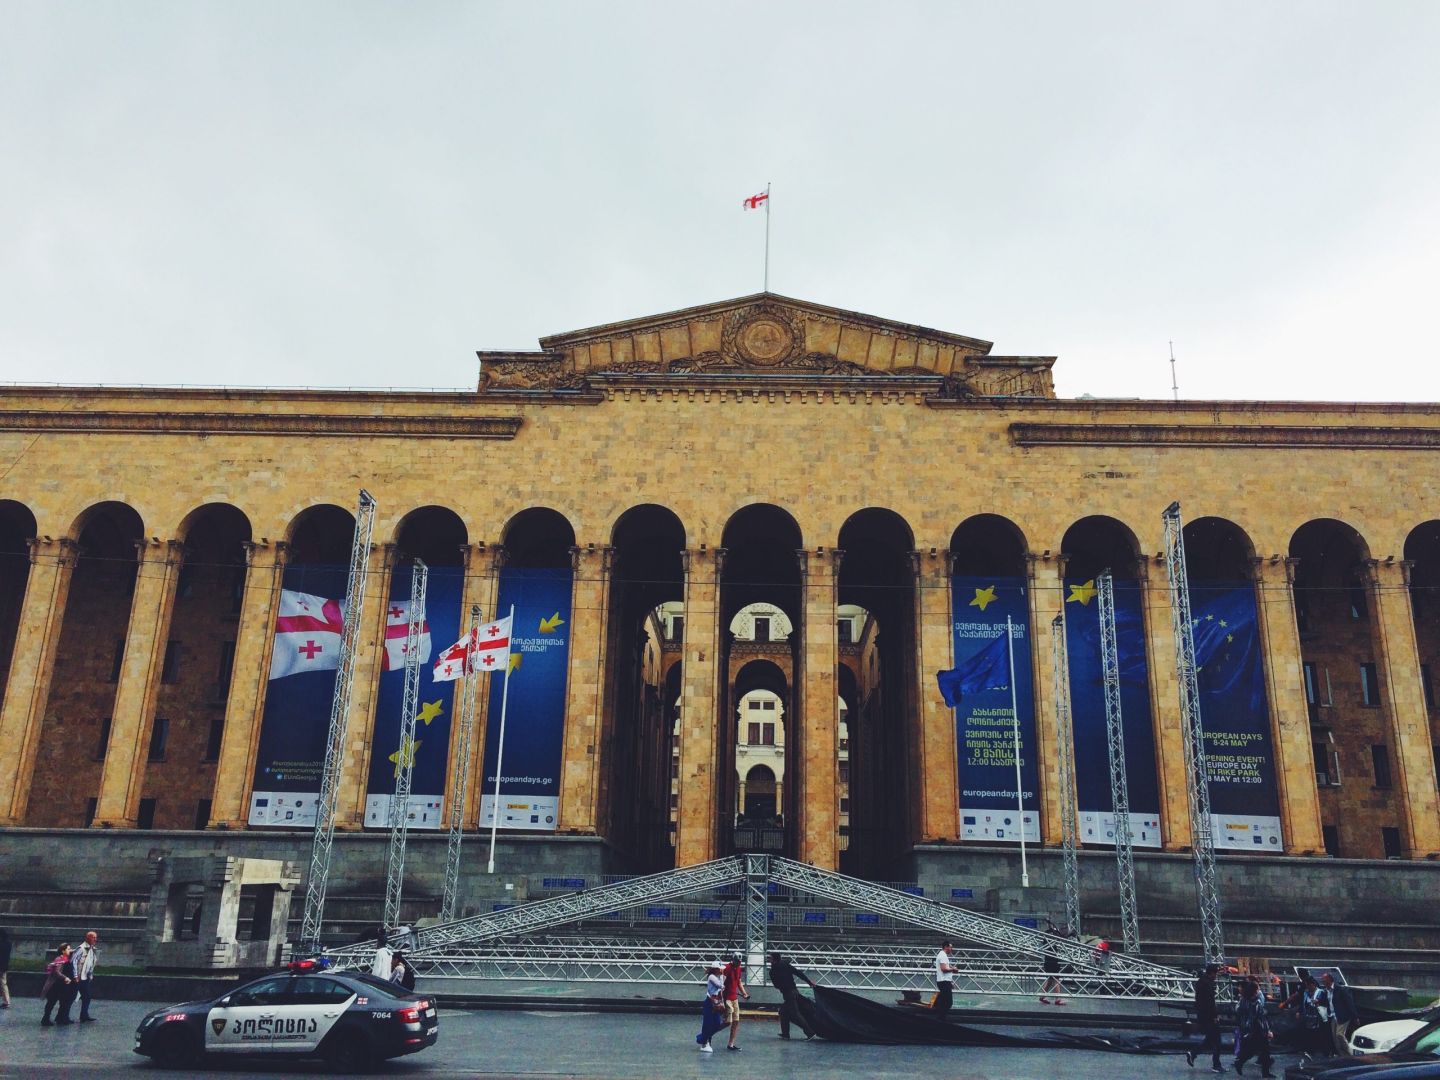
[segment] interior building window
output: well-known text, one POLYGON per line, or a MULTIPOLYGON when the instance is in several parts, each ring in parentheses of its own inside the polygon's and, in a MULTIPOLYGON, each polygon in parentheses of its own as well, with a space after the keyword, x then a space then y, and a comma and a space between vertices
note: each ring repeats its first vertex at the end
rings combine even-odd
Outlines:
POLYGON ((838 642, 841 644, 849 644, 853 643, 853 620, 846 618, 837 621, 837 626, 838 642))
POLYGON ((760 744, 761 734, 761 724, 757 722, 751 722, 748 726, 748 736, 747 740, 751 745, 760 744))
POLYGON ((1396 827, 1382 827, 1382 841, 1386 859, 1400 859, 1403 854, 1401 844, 1400 830, 1396 827))
POLYGON ((153 829, 157 802, 156 798, 142 798, 139 804, 136 828, 146 830, 153 829))
POLYGON ((180 655, 180 643, 176 640, 172 639, 167 642, 162 668, 161 679, 162 684, 174 684, 178 678, 178 667, 180 655))
POLYGON ((1380 789, 1389 789, 1392 785, 1391 769, 1388 757, 1388 748, 1382 744, 1372 744, 1371 749, 1375 780, 1375 788, 1380 789))
POLYGON ((217 691, 216 700, 224 700, 228 694, 233 674, 235 647, 235 641, 222 641, 221 648, 217 681, 217 691))
POLYGON ((98 806, 98 799, 93 797, 86 800, 84 815, 84 821, 85 827, 89 827, 93 824, 98 806))
POLYGON ((1364 585, 1358 582, 1352 582, 1347 589, 1350 616, 1351 620, 1364 620, 1367 616, 1366 597, 1364 585))
POLYGON ((670 619, 668 640, 674 643, 678 643, 683 642, 684 626, 684 616, 676 615, 670 619))
POLYGON ((1430 664, 1421 664, 1420 669, 1422 687, 1424 698, 1427 708, 1433 710, 1435 706, 1435 697, 1430 664))
POLYGON ((220 754, 223 736, 224 724, 224 713, 218 713, 211 718, 207 734, 207 738, 203 761, 208 762, 217 761, 220 754))
POLYGON ((170 720, 158 717, 153 721, 148 756, 148 760, 152 762, 164 761, 168 739, 170 724, 170 720))
POLYGON ((1322 825, 1322 834, 1325 851, 1330 856, 1336 858, 1340 857, 1340 851, 1338 827, 1334 825, 1322 825))
POLYGON ((100 720, 97 741, 94 753, 94 760, 103 761, 107 753, 112 720, 108 717, 100 720))
POLYGON ((1379 703, 1379 697, 1376 666, 1374 663, 1362 663, 1360 667, 1361 676, 1362 704, 1368 707, 1377 707, 1379 703))
POLYGON ((756 642, 769 642, 771 639, 771 618, 758 616, 754 620, 754 633, 753 637, 756 642))
POLYGON ((125 638, 116 639, 113 655, 112 667, 109 679, 110 683, 118 683, 123 665, 125 646, 125 638))
POLYGON ((776 703, 773 699, 762 699, 759 703, 759 708, 764 711, 775 711, 776 703))
POLYGON ((206 829, 209 824, 212 799, 199 799, 197 803, 194 823, 194 827, 197 831, 206 829))
POLYGON ((1317 786, 1322 787, 1340 786, 1341 780, 1339 757, 1332 731, 1325 728, 1312 728, 1312 749, 1316 774, 1317 786))

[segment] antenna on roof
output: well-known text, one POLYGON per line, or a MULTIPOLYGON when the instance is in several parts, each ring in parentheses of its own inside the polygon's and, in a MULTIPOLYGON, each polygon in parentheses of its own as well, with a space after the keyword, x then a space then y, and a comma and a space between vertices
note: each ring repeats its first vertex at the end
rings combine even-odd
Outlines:
POLYGON ((1169 342, 1170 350, 1170 363, 1172 370, 1172 392, 1174 396, 1174 400, 1178 403, 1178 382, 1176 376, 1176 360, 1173 347, 1173 340, 1169 342))

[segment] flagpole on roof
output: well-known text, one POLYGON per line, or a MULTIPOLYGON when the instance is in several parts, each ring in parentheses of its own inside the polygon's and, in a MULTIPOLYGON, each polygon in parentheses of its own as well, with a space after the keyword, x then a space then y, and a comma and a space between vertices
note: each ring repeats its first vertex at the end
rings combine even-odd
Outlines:
POLYGON ((1025 839, 1025 821, 1023 801, 1023 784, 1021 766, 1021 744, 1013 646, 1013 628, 1011 616, 1007 615, 1007 627, 1006 632, 1009 669, 1009 682, 1011 691, 1015 765, 1017 782, 1017 806, 1019 821, 1019 833, 1022 879, 1022 887, 1029 888, 1028 870, 1025 839))
MULTIPOLYGON (((500 809, 500 796, 501 778, 503 774, 503 758, 508 690, 512 667, 507 649, 506 669, 503 687, 497 755, 497 766, 494 801, 492 807, 492 824, 487 872, 492 875, 495 871, 495 851, 500 809)), ((513 641, 514 604, 510 608, 511 632, 513 641)))
POLYGON ((768 293, 768 274, 770 243, 770 219, 771 215, 770 202, 770 182, 767 182, 765 205, 766 219, 765 246, 764 271, 764 292, 768 293))

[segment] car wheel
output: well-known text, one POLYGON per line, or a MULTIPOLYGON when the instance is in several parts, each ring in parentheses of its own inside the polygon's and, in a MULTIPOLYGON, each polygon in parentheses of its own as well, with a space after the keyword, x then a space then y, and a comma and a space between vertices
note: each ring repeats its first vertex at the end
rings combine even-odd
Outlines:
POLYGON ((372 1055, 370 1040, 361 1032, 353 1030, 341 1030, 333 1033, 323 1056, 332 1069, 338 1073, 347 1074, 365 1073, 372 1070, 376 1063, 372 1055))
POLYGON ((198 1063, 202 1055, 202 1050, 194 1033, 183 1027, 176 1025, 157 1034, 152 1058, 161 1068, 174 1069, 190 1068, 198 1063))

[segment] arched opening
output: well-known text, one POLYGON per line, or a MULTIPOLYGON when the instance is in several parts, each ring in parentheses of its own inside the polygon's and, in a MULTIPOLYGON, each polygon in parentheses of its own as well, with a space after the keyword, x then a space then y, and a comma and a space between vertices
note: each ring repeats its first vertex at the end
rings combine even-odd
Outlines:
POLYGON ((840 868, 855 875, 893 879, 904 876, 899 862, 918 830, 915 819, 923 779, 910 768, 917 736, 912 718, 920 712, 915 662, 916 600, 911 555, 915 545, 909 525, 893 511, 869 507, 852 515, 841 528, 837 545, 843 553, 839 574, 837 622, 840 668, 847 670, 837 680, 838 696, 843 703, 845 677, 854 676, 855 697, 873 702, 863 741, 849 740, 848 729, 837 733, 837 775, 837 820, 842 824, 840 868))
POLYGON ((951 540, 954 672, 962 676, 963 689, 955 707, 962 840, 1017 844, 1022 832, 1028 842, 1039 842, 1038 747, 1035 724, 1032 654, 1033 629, 1030 625, 1025 537, 1013 523, 1001 516, 986 514, 970 518, 957 528, 951 540), (1017 731, 1020 745, 1020 781, 1017 785, 1015 748, 1017 731))
POLYGON ((442 812, 450 763, 456 683, 434 681, 431 659, 460 638, 467 621, 462 612, 465 578, 464 549, 468 542, 467 528, 453 509, 429 505, 407 513, 395 532, 396 555, 390 578, 382 657, 371 744, 364 817, 367 828, 388 828, 392 799, 402 759, 409 759, 412 770, 408 820, 410 829, 435 830, 443 826, 442 812), (416 558, 426 565, 425 634, 421 639, 416 735, 412 746, 400 747, 411 600, 416 558))
POLYGON ((1371 557, 1363 539, 1350 525, 1329 518, 1306 522, 1293 535, 1288 553, 1293 560, 1295 605, 1325 846, 1333 856, 1376 858, 1403 855, 1403 836, 1392 772, 1394 752, 1381 702, 1386 693, 1377 659, 1375 613, 1370 610, 1364 563, 1371 557))
POLYGON ((1144 607, 1136 572, 1139 545, 1130 529, 1112 517, 1096 516, 1082 519, 1068 528, 1061 545, 1066 560, 1064 609, 1080 837, 1082 842, 1103 845, 1113 842, 1116 827, 1108 747, 1108 720, 1101 641, 1097 579, 1108 569, 1113 579, 1115 647, 1119 673, 1119 699, 1126 758, 1126 794, 1130 811, 1130 834, 1134 847, 1160 848, 1158 763, 1147 671, 1144 607))
POLYGON ((1428 719, 1436 769, 1440 773, 1440 712, 1437 708, 1436 674, 1440 669, 1440 521, 1433 520, 1416 527, 1406 539, 1403 558, 1411 563, 1410 593, 1414 626, 1421 667, 1422 692, 1428 719))
MULTIPOLYGON (((603 724, 608 752, 600 795, 602 822, 608 822, 606 833, 640 870, 649 872, 674 866, 674 851, 670 840, 674 710, 667 703, 667 675, 678 677, 680 649, 683 640, 684 526, 673 512, 657 505, 642 505, 624 512, 614 527, 606 629, 608 650, 603 724)), ((680 697, 677 683, 670 703, 680 697)))
POLYGON ((9 500, 0 500, 0 703, 4 702, 11 662, 18 633, 30 567, 28 541, 36 536, 36 523, 33 514, 21 503, 9 500))
MULTIPOLYGON (((781 673, 789 694, 789 714, 797 719, 803 715, 803 694, 795 685, 802 626, 802 577, 796 553, 804 546, 799 526, 787 512, 770 504, 754 504, 735 513, 724 528, 722 545, 726 551, 721 577, 720 602, 723 683, 717 705, 717 716, 734 718, 739 700, 748 687, 739 678, 751 660, 762 660, 781 673)), ((738 804, 738 783, 735 768, 718 769, 719 851, 734 851, 757 838, 734 829, 733 814, 738 804)), ((786 778, 776 815, 787 826, 797 822, 796 807, 804 779, 797 766, 802 750, 803 735, 797 722, 786 741, 786 778)), ((737 761, 737 724, 720 723, 718 760, 729 763, 737 761)), ((778 851, 794 855, 797 843, 793 827, 782 827, 778 851)))
POLYGON ((735 658, 744 656, 734 680, 735 710, 733 717, 735 796, 731 818, 736 850, 778 853, 785 849, 785 786, 788 775, 786 751, 792 740, 787 737, 790 726, 791 679, 783 665, 789 657, 778 649, 767 659, 746 651, 746 644, 767 645, 755 640, 754 621, 766 616, 752 614, 759 605, 751 605, 732 620, 735 637, 735 658), (770 776, 769 788, 756 789, 753 801, 747 779, 757 766, 770 776), (748 612, 750 624, 744 624, 748 612))
POLYGON ((769 767, 762 764, 755 764, 741 778, 742 793, 740 821, 763 822, 777 819, 778 813, 776 773, 769 767))
POLYGON ((112 714, 121 671, 138 564, 136 546, 145 534, 140 516, 128 505, 109 501, 90 508, 81 517, 71 535, 78 535, 78 554, 66 603, 49 698, 37 753, 26 824, 45 827, 85 827, 93 821, 103 765, 109 746, 112 714))
POLYGON ((234 659, 239 614, 243 606, 246 568, 245 544, 251 539, 251 524, 242 512, 229 504, 208 504, 191 513, 178 532, 184 545, 147 755, 142 800, 149 799, 148 814, 157 829, 202 829, 207 827, 234 659))

